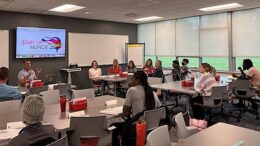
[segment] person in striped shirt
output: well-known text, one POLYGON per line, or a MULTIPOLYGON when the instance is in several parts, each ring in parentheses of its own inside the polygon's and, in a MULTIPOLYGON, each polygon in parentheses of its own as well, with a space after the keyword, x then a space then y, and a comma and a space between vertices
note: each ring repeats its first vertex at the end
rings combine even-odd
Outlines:
POLYGON ((203 100, 202 96, 211 96, 212 91, 212 87, 216 86, 218 85, 214 77, 210 72, 211 72, 211 66, 207 63, 202 63, 200 66, 199 70, 201 74, 201 76, 197 83, 194 87, 195 90, 200 93, 200 96, 193 98, 191 101, 193 113, 194 118, 199 119, 204 119, 204 110, 202 107, 194 105, 194 103, 198 103, 203 104, 203 100))

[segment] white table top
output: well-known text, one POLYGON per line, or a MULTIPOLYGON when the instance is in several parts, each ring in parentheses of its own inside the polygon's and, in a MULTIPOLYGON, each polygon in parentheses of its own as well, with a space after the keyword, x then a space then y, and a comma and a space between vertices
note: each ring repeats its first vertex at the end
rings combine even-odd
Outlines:
POLYGON ((178 146, 232 146, 241 140, 245 142, 245 146, 260 146, 260 139, 259 141, 260 136, 260 132, 232 125, 224 123, 218 123, 206 129, 187 138, 175 145, 178 146))
MULTIPOLYGON (((91 116, 95 116, 104 115, 106 114, 102 114, 98 111, 113 107, 122 106, 124 103, 125 99, 120 98, 106 95, 107 96, 101 96, 92 98, 88 98, 87 103, 88 101, 88 107, 86 111, 85 109, 85 114, 91 116), (118 99, 118 104, 111 106, 105 106, 106 101, 111 100, 115 100, 113 99, 118 99)), ((71 121, 68 119, 68 115, 69 111, 68 104, 66 104, 66 112, 62 113, 60 111, 60 104, 53 104, 49 105, 46 105, 45 110, 43 121, 47 123, 52 123, 56 129, 65 129, 69 127, 69 123, 71 121)), ((13 112, 1 114, 0 115, 0 129, 6 129, 6 124, 9 122, 14 122, 21 121, 22 119, 20 111, 17 111, 13 112)), ((106 115, 108 119, 114 117, 111 115, 106 115)))
POLYGON ((169 82, 160 84, 152 85, 151 86, 152 88, 164 90, 168 90, 180 93, 189 94, 197 94, 197 93, 194 89, 193 91, 193 87, 182 87, 181 82, 182 81, 177 81, 173 82, 169 82))

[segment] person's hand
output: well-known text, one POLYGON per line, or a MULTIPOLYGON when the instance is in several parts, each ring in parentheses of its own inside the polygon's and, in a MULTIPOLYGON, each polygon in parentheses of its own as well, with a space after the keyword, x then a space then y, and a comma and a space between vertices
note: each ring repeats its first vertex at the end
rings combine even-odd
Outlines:
POLYGON ((36 68, 36 74, 41 74, 39 73, 43 70, 40 68, 36 68))
POLYGON ((238 76, 234 73, 233 72, 232 77, 237 78, 238 76))

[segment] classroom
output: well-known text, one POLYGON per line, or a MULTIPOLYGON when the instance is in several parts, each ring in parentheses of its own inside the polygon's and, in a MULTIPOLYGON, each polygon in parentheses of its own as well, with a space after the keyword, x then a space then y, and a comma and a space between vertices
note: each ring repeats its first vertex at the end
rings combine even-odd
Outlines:
POLYGON ((259 112, 260 108, 260 9, 260 0, 202 0, 198 1, 190 0, 68 0, 0 0, 0 119, 0 145, 9 146, 162 146, 259 146, 260 128, 259 112))

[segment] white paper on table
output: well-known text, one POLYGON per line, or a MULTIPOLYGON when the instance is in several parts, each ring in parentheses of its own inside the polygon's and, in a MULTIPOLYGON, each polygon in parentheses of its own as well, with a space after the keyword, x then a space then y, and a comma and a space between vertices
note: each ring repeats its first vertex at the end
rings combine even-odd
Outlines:
POLYGON ((104 78, 109 76, 106 75, 102 75, 104 76, 100 76, 100 78, 104 78))
POLYGON ((59 85, 57 84, 49 84, 48 87, 48 89, 53 90, 54 90, 54 86, 59 85))
POLYGON ((117 99, 112 100, 106 101, 106 106, 109 106, 118 104, 118 103, 117 99))
POLYGON ((82 111, 73 112, 68 114, 68 118, 73 117, 84 117, 82 116, 86 117, 89 117, 89 115, 85 115, 85 114, 84 110, 80 110, 82 111))
POLYGON ((121 114, 123 110, 123 106, 119 106, 119 107, 110 108, 103 110, 100 111, 100 113, 105 114, 113 115, 117 115, 121 114))
POLYGON ((128 73, 128 75, 133 75, 133 73, 128 73))
POLYGON ((245 142, 242 140, 239 141, 232 145, 233 146, 245 146, 245 142))
POLYGON ((4 130, 0 130, 0 142, 3 141, 9 140, 9 139, 13 138, 18 135, 21 129, 6 129, 4 130))
POLYGON ((21 129, 27 126, 21 121, 17 121, 19 122, 11 122, 7 123, 7 129, 21 129))

